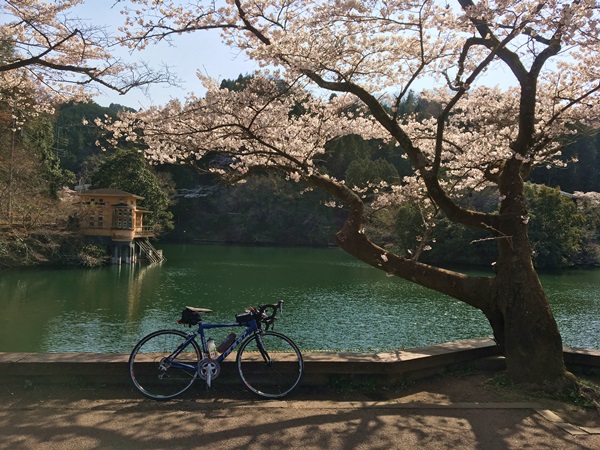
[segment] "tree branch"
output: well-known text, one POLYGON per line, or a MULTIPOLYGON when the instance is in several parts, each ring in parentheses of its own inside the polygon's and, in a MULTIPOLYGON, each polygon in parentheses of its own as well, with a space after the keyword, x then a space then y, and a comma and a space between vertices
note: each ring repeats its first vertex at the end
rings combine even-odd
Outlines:
POLYGON ((363 228, 363 221, 364 206, 359 196, 350 189, 330 179, 318 175, 314 175, 306 178, 306 183, 312 187, 317 187, 333 196, 349 206, 349 213, 342 228, 336 235, 336 243, 345 251, 360 260, 380 270, 461 300, 474 307, 485 310, 493 288, 493 278, 473 277, 456 272, 435 267, 396 255, 378 246, 369 240, 363 228))

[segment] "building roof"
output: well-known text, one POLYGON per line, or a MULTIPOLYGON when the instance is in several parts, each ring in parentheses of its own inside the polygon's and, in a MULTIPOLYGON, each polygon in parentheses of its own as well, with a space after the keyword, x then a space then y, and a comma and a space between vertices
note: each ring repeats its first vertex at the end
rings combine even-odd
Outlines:
POLYGON ((113 206, 111 207, 115 208, 121 208, 134 209, 134 207, 125 203, 119 203, 111 205, 113 206))
POLYGON ((145 198, 122 190, 115 189, 94 189, 80 192, 80 195, 108 196, 129 197, 134 197, 139 200, 143 200, 145 198))

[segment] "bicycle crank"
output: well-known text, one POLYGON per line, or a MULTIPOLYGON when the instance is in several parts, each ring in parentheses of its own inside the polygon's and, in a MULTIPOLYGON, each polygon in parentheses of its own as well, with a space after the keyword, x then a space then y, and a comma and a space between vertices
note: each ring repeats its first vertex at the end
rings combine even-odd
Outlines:
POLYGON ((220 365, 217 361, 207 357, 200 361, 198 368, 198 374, 201 379, 205 380, 207 387, 211 387, 212 380, 216 379, 220 373, 220 365))

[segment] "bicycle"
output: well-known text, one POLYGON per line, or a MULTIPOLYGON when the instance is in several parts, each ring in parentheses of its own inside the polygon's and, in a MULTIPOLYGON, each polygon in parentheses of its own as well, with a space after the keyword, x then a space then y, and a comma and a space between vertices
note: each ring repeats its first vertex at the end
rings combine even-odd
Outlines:
POLYGON ((191 326, 198 325, 197 330, 188 333, 178 330, 161 330, 153 332, 140 340, 132 350, 128 364, 130 377, 134 385, 143 396, 155 400, 169 400, 181 395, 199 378, 205 381, 208 389, 219 375, 221 363, 237 348, 236 366, 242 382, 251 391, 261 397, 273 399, 284 397, 298 385, 303 372, 303 358, 297 346, 288 336, 272 331, 277 312, 282 313, 283 300, 275 304, 263 305, 256 308, 251 307, 243 313, 237 315, 234 323, 204 323, 202 315, 211 313, 211 309, 188 307, 182 311, 182 317, 177 323, 191 326), (246 327, 238 338, 233 332, 218 348, 206 337, 205 330, 229 327, 246 327))

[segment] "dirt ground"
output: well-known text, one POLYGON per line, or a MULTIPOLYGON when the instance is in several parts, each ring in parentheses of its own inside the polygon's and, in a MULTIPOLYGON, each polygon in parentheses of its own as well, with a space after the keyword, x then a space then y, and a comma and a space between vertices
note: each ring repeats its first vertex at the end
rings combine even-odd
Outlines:
MULTIPOLYGON (((449 400, 454 403, 463 402, 492 403, 537 403, 545 409, 551 410, 558 414, 565 422, 584 427, 600 427, 600 409, 596 407, 586 398, 558 399, 536 392, 521 389, 512 385, 502 373, 497 374, 481 373, 456 373, 431 378, 420 381, 410 388, 408 393, 403 396, 403 401, 428 402, 445 401, 449 400)), ((594 384, 600 387, 600 376, 586 376, 580 375, 581 379, 594 384)))
MULTIPOLYGON (((467 371, 465 372, 453 372, 414 381, 408 381, 397 386, 380 388, 368 382, 345 385, 328 386, 318 389, 301 389, 294 397, 305 399, 323 399, 345 401, 381 401, 407 403, 445 404, 454 403, 538 403, 542 408, 554 411, 566 422, 585 427, 600 427, 600 408, 594 405, 586 398, 555 398, 542 393, 515 387, 502 372, 496 373, 467 371)), ((600 375, 577 375, 581 380, 596 385, 600 393, 600 375)))
POLYGON ((444 450, 451 448, 470 450, 521 450, 525 448, 561 450, 597 450, 600 446, 600 416, 595 408, 586 408, 573 402, 543 397, 512 387, 501 374, 479 373, 462 371, 415 381, 402 381, 391 387, 379 387, 376 378, 353 382, 343 378, 333 379, 325 386, 301 386, 283 400, 265 401, 244 390, 241 383, 225 384, 225 379, 217 380, 209 391, 199 382, 181 398, 165 402, 146 400, 127 382, 116 384, 87 384, 74 380, 67 384, 58 385, 45 378, 23 378, 9 382, 0 378, 0 449, 23 450, 152 449, 184 450, 206 448, 228 450, 242 448, 250 450, 281 449, 379 450, 400 449, 444 450))
MULTIPOLYGON (((333 380, 326 386, 300 386, 284 400, 360 402, 409 403, 437 404, 442 405, 465 403, 516 403, 539 404, 542 408, 554 411, 565 421, 581 427, 600 427, 600 411, 584 399, 556 399, 513 386, 502 373, 495 373, 466 371, 448 373, 414 381, 406 380, 394 386, 377 386, 377 381, 372 379, 361 381, 333 380)), ((22 407, 31 407, 56 400, 63 402, 84 402, 88 400, 110 400, 145 403, 150 401, 142 398, 131 385, 79 384, 75 382, 64 385, 48 384, 41 380, 22 379, 17 382, 0 383, 0 402, 3 406, 18 405, 22 407)), ((209 390, 199 381, 180 399, 164 403, 165 407, 170 403, 185 409, 187 402, 190 406, 199 401, 237 400, 242 401, 261 401, 239 383, 222 385, 217 381, 209 390)), ((578 374, 580 378, 600 386, 600 376, 585 376, 578 374)))

